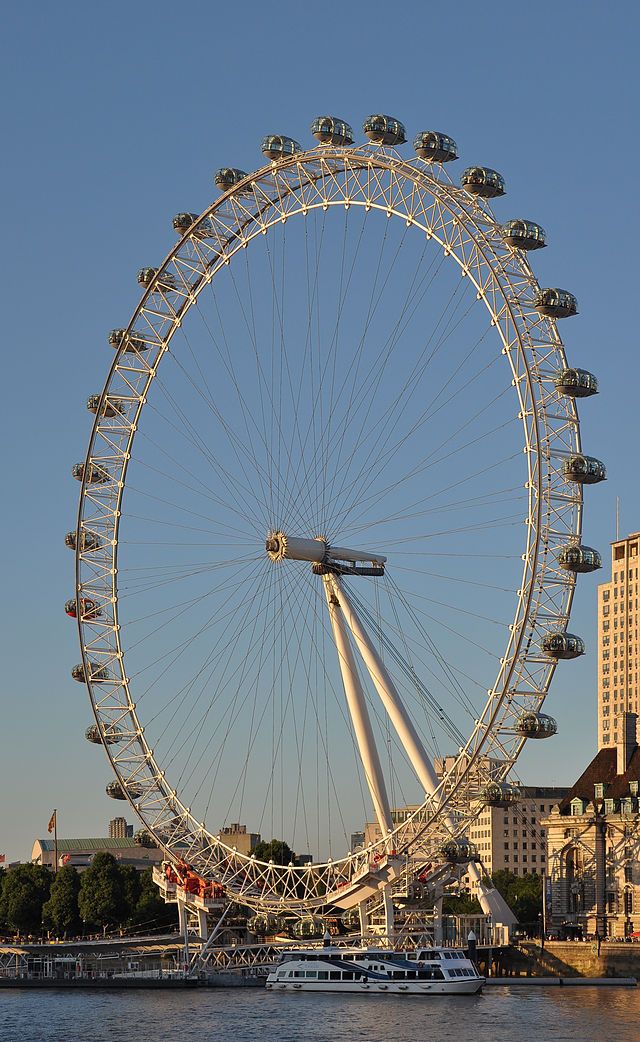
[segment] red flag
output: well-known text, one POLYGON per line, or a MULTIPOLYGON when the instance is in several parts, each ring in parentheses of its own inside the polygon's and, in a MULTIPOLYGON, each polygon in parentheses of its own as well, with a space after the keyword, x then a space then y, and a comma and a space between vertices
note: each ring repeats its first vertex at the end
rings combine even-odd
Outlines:
POLYGON ((5 861, 5 856, 6 855, 2 854, 0 856, 0 863, 4 863, 5 861))
POLYGON ((51 833, 54 829, 56 825, 56 810, 54 810, 48 825, 48 832, 51 833))

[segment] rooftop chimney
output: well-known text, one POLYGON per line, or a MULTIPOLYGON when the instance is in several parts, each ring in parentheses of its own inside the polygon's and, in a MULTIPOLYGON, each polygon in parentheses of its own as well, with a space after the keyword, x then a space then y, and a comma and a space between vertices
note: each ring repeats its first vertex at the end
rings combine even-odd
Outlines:
POLYGON ((626 712, 622 714, 621 722, 620 737, 617 744, 617 774, 621 775, 625 774, 634 751, 636 747, 636 729, 637 717, 636 713, 626 712))

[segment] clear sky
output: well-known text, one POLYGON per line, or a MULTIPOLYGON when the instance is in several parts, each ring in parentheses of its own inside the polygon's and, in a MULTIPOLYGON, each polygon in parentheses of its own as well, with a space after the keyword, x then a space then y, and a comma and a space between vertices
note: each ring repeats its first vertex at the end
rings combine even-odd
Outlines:
MULTIPOLYGON (((307 143, 311 119, 330 112, 350 121, 360 140, 361 121, 371 112, 386 112, 404 121, 410 138, 420 129, 439 129, 457 140, 463 164, 481 162, 504 173, 509 191, 499 213, 529 217, 546 227, 550 247, 532 260, 540 283, 570 289, 579 298, 580 316, 560 327, 570 362, 597 373, 602 394, 581 406, 583 449, 607 462, 608 481, 587 492, 583 541, 602 550, 607 575, 619 495, 621 533, 640 529, 638 406, 637 263, 638 224, 637 45, 640 17, 632 4, 561 1, 490 6, 462 0, 447 6, 409 0, 397 8, 354 0, 350 3, 213 5, 195 0, 183 8, 158 0, 153 5, 116 2, 100 6, 66 2, 13 7, 4 20, 3 304, 4 374, 2 673, 0 851, 9 860, 28 858, 34 838, 44 835, 52 809, 57 806, 61 836, 98 836, 121 807, 106 798, 107 763, 82 737, 90 716, 86 692, 69 677, 78 656, 76 629, 62 609, 73 590, 73 559, 62 538, 75 524, 78 488, 69 468, 85 454, 89 426, 85 397, 101 388, 111 356, 105 333, 126 322, 140 295, 134 273, 164 256, 174 241, 170 218, 179 210, 202 211, 216 195, 211 174, 226 164, 251 170, 263 164, 259 144, 265 133, 284 133, 307 143)), ((570 630, 586 637, 589 653, 579 662, 559 666, 546 707, 559 720, 560 736, 527 751, 518 768, 526 783, 570 784, 595 752, 595 576, 585 576, 579 583, 570 630)))

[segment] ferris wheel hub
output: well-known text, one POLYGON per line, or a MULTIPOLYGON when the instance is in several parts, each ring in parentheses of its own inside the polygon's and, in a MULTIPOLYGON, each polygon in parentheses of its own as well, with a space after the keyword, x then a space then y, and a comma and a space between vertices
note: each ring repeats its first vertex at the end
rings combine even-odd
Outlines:
POLYGON ((306 561, 319 568, 318 574, 322 574, 325 570, 348 574, 382 575, 387 557, 375 552, 331 546, 322 536, 310 539, 296 536, 290 536, 279 530, 267 533, 266 552, 273 562, 285 559, 306 561))

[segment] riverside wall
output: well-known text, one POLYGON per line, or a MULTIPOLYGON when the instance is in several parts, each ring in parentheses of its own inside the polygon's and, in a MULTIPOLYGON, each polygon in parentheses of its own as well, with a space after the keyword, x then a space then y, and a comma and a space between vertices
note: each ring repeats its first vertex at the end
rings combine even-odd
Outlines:
POLYGON ((543 950, 539 942, 530 941, 493 949, 480 949, 478 953, 479 968, 486 976, 499 977, 546 977, 625 978, 634 977, 640 981, 640 944, 611 943, 583 942, 546 942, 543 950))

